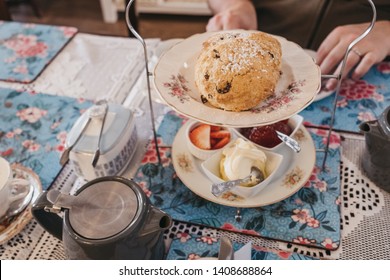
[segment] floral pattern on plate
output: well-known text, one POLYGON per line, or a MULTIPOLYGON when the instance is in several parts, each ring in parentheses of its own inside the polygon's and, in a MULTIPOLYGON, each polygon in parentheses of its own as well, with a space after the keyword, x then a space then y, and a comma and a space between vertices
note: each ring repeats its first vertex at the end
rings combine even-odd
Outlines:
POLYGON ((73 27, 57 26, 51 26, 39 24, 31 24, 0 21, 0 61, 2 66, 0 69, 0 80, 28 83, 32 82, 77 32, 77 29, 73 27))
POLYGON ((275 96, 269 98, 264 102, 265 104, 254 108, 249 111, 256 113, 269 113, 273 111, 282 109, 284 107, 288 106, 302 93, 302 89, 306 84, 306 80, 299 81, 294 81, 289 84, 286 89, 276 93, 275 96))
MULTIPOLYGON (((334 124, 334 128, 346 131, 358 132, 360 123, 367 121, 374 120, 390 105, 390 89, 389 85, 390 77, 390 62, 383 62, 371 68, 369 72, 360 80, 356 81, 348 79, 344 80, 342 84, 336 106, 336 115, 334 124)), ((304 117, 307 124, 325 126, 330 125, 334 95, 332 95, 310 105, 303 111, 299 114, 304 117)))
MULTIPOLYGON (((185 185, 179 176, 179 172, 173 168, 172 160, 177 162, 188 173, 199 172, 199 160, 193 158, 189 152, 178 152, 176 156, 181 159, 172 159, 173 151, 168 148, 159 151, 163 165, 158 166, 153 142, 149 145, 144 159, 134 178, 155 205, 169 214, 173 219, 251 235, 258 235, 269 238, 334 250, 340 245, 340 181, 339 158, 340 138, 338 134, 334 134, 326 164, 326 171, 321 170, 323 155, 318 152, 314 166, 307 175, 307 180, 303 180, 296 191, 272 204, 257 207, 245 208, 245 200, 241 201, 235 197, 230 197, 232 205, 244 205, 241 209, 242 219, 239 223, 235 218, 237 207, 230 207, 202 198, 185 185)), ((168 147, 176 142, 178 132, 185 123, 186 119, 173 112, 169 112, 165 116, 158 130, 158 136, 159 146, 168 147)), ((322 130, 318 129, 308 132, 305 128, 303 132, 307 143, 314 142, 318 148, 322 147, 326 138, 322 130)), ((191 182, 193 189, 199 192, 202 188, 208 189, 208 180, 203 173, 198 173, 191 182)), ((179 145, 185 150, 186 143, 179 139, 175 145, 179 145)), ((298 167, 305 168, 306 163, 302 162, 298 167)), ((288 193, 289 186, 283 186, 288 193)))
POLYGON ((172 75, 169 82, 164 83, 164 86, 169 89, 169 94, 176 97, 183 103, 190 100, 190 98, 188 94, 189 90, 188 85, 187 87, 188 82, 185 78, 185 77, 179 74, 177 75, 172 75))
POLYGON ((65 148, 65 142, 67 135, 74 123, 86 109, 90 107, 93 103, 84 100, 43 94, 23 92, 9 89, 0 88, 0 105, 2 105, 0 112, 0 155, 12 163, 21 163, 38 174, 42 183, 43 189, 47 189, 50 185, 61 169, 59 161, 60 156, 65 148))

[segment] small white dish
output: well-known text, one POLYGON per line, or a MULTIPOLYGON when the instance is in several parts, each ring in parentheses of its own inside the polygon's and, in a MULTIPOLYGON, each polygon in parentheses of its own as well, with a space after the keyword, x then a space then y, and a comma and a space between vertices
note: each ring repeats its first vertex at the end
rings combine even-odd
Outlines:
MULTIPOLYGON (((267 157, 266 166, 266 170, 265 170, 268 175, 264 180, 255 186, 249 187, 238 186, 232 189, 231 192, 246 198, 254 196, 267 187, 268 184, 272 181, 280 166, 283 160, 283 155, 279 154, 268 151, 263 150, 267 157)), ((220 174, 220 162, 222 157, 222 153, 223 149, 222 149, 215 153, 208 159, 201 164, 202 169, 206 175, 211 181, 213 183, 220 183, 224 182, 220 174)), ((232 142, 229 146, 234 144, 232 142)))
MULTIPOLYGON (((298 130, 302 124, 304 119, 303 118, 303 117, 299 115, 295 115, 289 118, 287 123, 288 125, 292 130, 291 134, 289 136, 293 138, 294 135, 298 130)), ((268 148, 260 145, 250 140, 243 135, 240 128, 235 128, 234 130, 237 135, 242 138, 250 141, 263 150, 267 151, 271 151, 274 152, 279 150, 281 146, 286 145, 282 142, 275 146, 271 148, 268 148)))
POLYGON ((203 124, 204 125, 209 125, 196 121, 192 120, 188 120, 189 124, 186 129, 186 140, 188 148, 188 149, 192 155, 199 159, 203 160, 207 160, 209 158, 215 153, 221 150, 228 145, 233 141, 235 137, 233 136, 235 135, 233 129, 224 127, 223 130, 225 130, 229 131, 230 135, 230 139, 228 143, 227 143, 222 147, 218 149, 209 149, 211 150, 202 149, 198 147, 193 143, 192 142, 189 136, 191 131, 197 127, 203 124))

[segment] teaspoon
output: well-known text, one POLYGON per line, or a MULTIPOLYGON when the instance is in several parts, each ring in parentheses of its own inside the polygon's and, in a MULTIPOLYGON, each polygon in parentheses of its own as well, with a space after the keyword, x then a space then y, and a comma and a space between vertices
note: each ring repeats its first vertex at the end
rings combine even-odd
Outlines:
POLYGON ((220 183, 212 184, 212 186, 211 191, 213 195, 217 197, 221 195, 225 192, 230 190, 235 187, 243 183, 247 183, 251 182, 255 184, 257 184, 265 179, 263 174, 260 169, 254 166, 252 166, 250 174, 244 178, 235 180, 227 181, 220 183))
POLYGON ((289 136, 285 134, 278 131, 276 131, 278 138, 282 141, 295 152, 297 153, 300 152, 301 148, 298 142, 289 136))

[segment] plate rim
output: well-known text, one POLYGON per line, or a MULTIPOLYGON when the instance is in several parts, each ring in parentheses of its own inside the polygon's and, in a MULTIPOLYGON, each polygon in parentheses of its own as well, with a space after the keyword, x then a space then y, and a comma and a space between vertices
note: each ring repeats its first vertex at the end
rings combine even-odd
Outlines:
MULTIPOLYGON (((321 90, 322 86, 321 87, 315 98, 313 102, 317 102, 335 93, 335 90, 321 90)), ((304 51, 310 55, 313 59, 316 64, 316 56, 317 52, 313 50, 309 49, 304 49, 304 51)), ((322 77, 321 79, 321 84, 322 82, 322 77)))

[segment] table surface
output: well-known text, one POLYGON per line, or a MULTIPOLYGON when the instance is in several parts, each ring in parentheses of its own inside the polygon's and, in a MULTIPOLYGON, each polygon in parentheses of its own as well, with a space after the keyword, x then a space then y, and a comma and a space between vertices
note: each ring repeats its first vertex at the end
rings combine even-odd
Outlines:
MULTIPOLYGON (((80 33, 67 45, 36 81, 30 84, 24 84, 0 82, 0 87, 19 89, 94 100, 105 98, 113 102, 121 103, 135 112, 139 136, 139 147, 123 176, 131 178, 135 174, 152 134, 149 103, 147 99, 146 80, 143 70, 142 49, 140 43, 134 39, 92 35, 80 33), (63 77, 59 83, 59 77, 63 77)), ((364 174, 360 167, 360 161, 365 145, 364 139, 361 135, 346 133, 342 133, 341 176, 341 213, 342 237, 341 246, 335 251, 317 249, 236 233, 222 231, 175 221, 172 227, 165 234, 165 240, 168 249, 173 237, 184 231, 199 235, 216 236, 227 235, 233 240, 240 243, 250 242, 255 245, 272 250, 278 250, 297 253, 317 258, 330 259, 390 259, 390 194, 375 186, 364 174), (377 202, 362 198, 362 190, 368 190, 376 194, 377 202)), ((21 232, 0 247, 0 259, 66 259, 62 243, 45 231, 32 219, 21 232)), ((68 193, 84 183, 75 174, 71 166, 66 165, 51 187, 68 193)), ((161 103, 152 89, 153 107, 156 125, 161 121, 163 115, 171 109, 161 103)), ((158 47, 167 43, 156 39, 147 40, 151 68, 157 59, 153 54, 158 47)))

